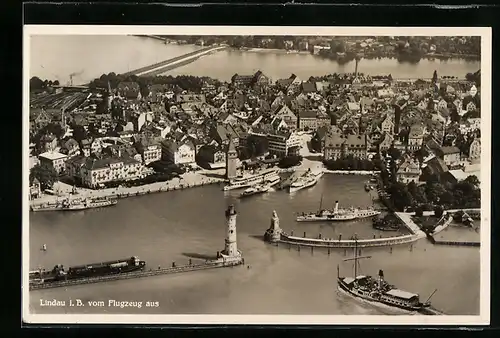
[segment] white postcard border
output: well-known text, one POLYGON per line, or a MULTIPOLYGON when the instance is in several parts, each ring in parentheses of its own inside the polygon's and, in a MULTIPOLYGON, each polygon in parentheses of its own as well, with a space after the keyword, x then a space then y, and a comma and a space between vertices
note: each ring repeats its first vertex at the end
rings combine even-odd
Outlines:
POLYGON ((491 202, 491 46, 491 27, 312 27, 234 26, 142 26, 58 25, 25 25, 23 32, 23 122, 23 176, 22 275, 22 318, 25 323, 40 324, 223 324, 322 325, 435 325, 490 325, 490 246, 491 230, 490 226, 491 202), (56 315, 30 314, 28 282, 29 278, 29 180, 28 176, 29 122, 29 89, 30 67, 30 35, 131 35, 133 34, 188 35, 254 35, 355 36, 392 35, 404 36, 481 36, 481 155, 481 240, 480 257, 481 263, 480 290, 480 316, 400 316, 316 315, 157 315, 74 315, 70 314, 56 315))

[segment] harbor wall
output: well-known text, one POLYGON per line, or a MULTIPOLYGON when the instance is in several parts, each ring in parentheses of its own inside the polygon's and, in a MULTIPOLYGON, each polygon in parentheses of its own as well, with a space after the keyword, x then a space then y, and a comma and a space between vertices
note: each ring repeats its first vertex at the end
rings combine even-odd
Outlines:
MULTIPOLYGON (((282 233, 282 238, 277 242, 282 243, 308 247, 335 248, 354 248, 356 245, 356 241, 352 240, 323 240, 310 238, 292 237, 282 233)), ((422 238, 417 235, 405 235, 403 236, 384 238, 373 239, 357 240, 357 248, 370 247, 376 247, 398 245, 412 243, 422 238)))
POLYGON ((224 180, 220 179, 207 178, 206 180, 194 180, 193 182, 176 184, 172 186, 168 185, 168 182, 158 182, 146 185, 127 188, 114 188, 91 190, 87 194, 87 192, 76 195, 64 196, 49 196, 52 198, 48 200, 47 199, 39 200, 38 199, 30 200, 30 206, 40 206, 42 205, 51 206, 60 204, 60 199, 69 197, 78 198, 94 198, 101 197, 115 198, 119 199, 123 198, 146 195, 153 193, 166 192, 180 190, 214 184, 220 184, 224 182, 224 180))
POLYGON ((200 264, 194 264, 179 266, 175 266, 168 268, 160 268, 156 270, 151 270, 119 274, 86 278, 37 284, 31 284, 29 287, 30 291, 33 290, 63 287, 86 284, 90 284, 113 281, 149 277, 156 276, 179 273, 196 271, 219 268, 236 266, 244 264, 244 258, 235 257, 227 260, 216 260, 207 262, 200 264))

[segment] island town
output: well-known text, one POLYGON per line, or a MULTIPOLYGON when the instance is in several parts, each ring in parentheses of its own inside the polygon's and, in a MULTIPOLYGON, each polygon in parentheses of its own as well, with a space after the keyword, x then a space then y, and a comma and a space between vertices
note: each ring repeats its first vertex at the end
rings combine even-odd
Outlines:
MULTIPOLYGON (((154 67, 149 75, 108 73, 80 87, 34 77, 30 79, 29 146, 29 198, 31 211, 71 211, 117 205, 119 198, 183 189, 217 183, 225 193, 236 189, 240 198, 282 189, 292 194, 315 185, 323 175, 364 175, 366 193, 376 192, 372 206, 342 208, 337 200, 333 209, 322 209, 323 196, 318 211, 302 210, 296 217, 297 222, 332 222, 371 218, 374 229, 390 233, 405 228, 409 234, 368 238, 350 237, 325 238, 321 233, 298 236, 281 228, 277 212, 272 212, 271 225, 262 238, 278 246, 304 248, 344 249, 374 247, 406 244, 425 238, 437 245, 479 246, 480 201, 481 129, 480 71, 460 78, 434 72, 415 79, 398 79, 389 75, 368 75, 358 71, 362 58, 357 56, 353 73, 337 73, 301 79, 295 74, 273 82, 262 70, 251 74, 236 74, 227 82, 207 77, 156 75, 154 67), (451 225, 474 231, 474 239, 437 238, 451 225)), ((242 253, 236 247, 236 211, 232 204, 226 212, 226 248, 213 260, 168 268, 128 274, 122 271, 142 270, 146 263, 135 257, 121 261, 102 263, 102 270, 119 271, 129 278, 244 264, 242 253)), ((414 295, 407 299, 396 289, 385 289, 382 272, 379 283, 383 302, 406 309, 428 308, 429 302, 420 303, 414 295)), ((55 279, 53 284, 38 284, 37 288, 79 284, 80 273, 87 273, 88 267, 77 267, 66 272, 59 268, 37 275, 55 279)), ((339 289, 355 294, 360 283, 338 276, 339 289)), ((116 280, 116 276, 85 279, 87 283, 116 280)))

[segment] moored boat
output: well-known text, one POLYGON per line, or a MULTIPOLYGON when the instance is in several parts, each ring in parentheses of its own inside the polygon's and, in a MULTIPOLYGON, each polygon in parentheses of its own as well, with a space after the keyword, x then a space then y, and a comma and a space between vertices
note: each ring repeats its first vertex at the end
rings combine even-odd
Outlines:
POLYGON ((352 207, 348 209, 340 209, 338 201, 335 202, 335 206, 333 210, 322 209, 322 200, 321 198, 320 207, 317 212, 303 213, 297 216, 296 221, 301 222, 328 221, 349 221, 363 218, 372 217, 380 214, 380 212, 372 208, 366 209, 361 209, 352 207))
POLYGON ((239 196, 241 198, 247 197, 258 194, 261 194, 269 191, 272 187, 280 182, 279 178, 276 179, 267 181, 265 183, 261 184, 257 184, 244 190, 239 196))
POLYGON ((96 197, 94 198, 77 198, 73 199, 67 198, 61 201, 51 202, 34 205, 30 206, 32 211, 76 211, 102 207, 113 206, 117 204, 117 200, 105 197, 96 197))
POLYGON ((306 174, 300 177, 294 182, 289 186, 289 192, 292 193, 296 192, 303 189, 311 187, 315 185, 316 185, 319 180, 323 175, 323 171, 317 172, 319 173, 314 173, 310 171, 309 170, 306 174))
POLYGON ((279 182, 280 178, 279 175, 279 171, 275 169, 269 169, 254 174, 246 175, 239 177, 230 180, 228 184, 224 186, 223 190, 226 191, 237 189, 246 188, 253 186, 253 185, 269 181, 275 181, 279 182))
POLYGON ((435 290, 425 302, 421 302, 418 294, 401 290, 390 284, 385 281, 383 270, 379 270, 378 280, 370 276, 358 275, 358 260, 365 258, 371 258, 371 256, 358 256, 358 249, 356 244, 354 250, 354 258, 343 259, 349 261, 354 260, 354 277, 340 276, 340 269, 337 265, 337 283, 338 289, 356 298, 366 301, 375 305, 383 305, 411 311, 418 311, 430 307, 430 299, 437 290, 435 290))

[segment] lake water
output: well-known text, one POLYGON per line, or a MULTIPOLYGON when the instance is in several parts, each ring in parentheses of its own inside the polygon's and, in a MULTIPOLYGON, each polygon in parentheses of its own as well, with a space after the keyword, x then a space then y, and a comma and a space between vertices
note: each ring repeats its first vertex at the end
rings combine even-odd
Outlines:
MULTIPOLYGON (((82 84, 109 72, 122 73, 194 51, 202 47, 190 45, 165 44, 161 41, 144 37, 122 36, 53 35, 55 36, 31 36, 31 47, 30 76, 37 76, 43 79, 57 79, 64 84, 68 82, 71 74, 75 74, 73 78, 73 84, 82 84)), ((338 72, 354 72, 354 62, 341 65, 334 61, 307 54, 288 54, 268 52, 264 53, 232 50, 225 50, 201 58, 195 62, 170 71, 166 74, 177 75, 185 74, 199 76, 208 76, 227 81, 235 74, 251 74, 260 69, 274 80, 288 77, 293 73, 305 81, 311 76, 318 76, 338 72)), ((464 77, 466 73, 478 71, 481 62, 453 59, 444 61, 436 60, 421 60, 418 64, 400 63, 395 59, 376 59, 368 60, 362 59, 359 64, 359 71, 371 75, 390 74, 396 78, 431 77, 435 69, 441 75, 464 77)))
MULTIPOLYGON (((283 230, 300 235, 305 231, 310 236, 336 237, 341 232, 344 238, 356 233, 363 239, 382 234, 372 228, 369 220, 341 223, 295 223, 294 218, 296 212, 317 210, 322 195, 324 208, 339 200, 341 206, 368 206, 372 204, 370 194, 364 191, 364 177, 327 174, 313 187, 290 195, 283 190, 241 200, 235 199, 236 193, 225 193, 216 185, 131 198, 122 200, 114 207, 70 213, 51 212, 30 214, 30 268, 52 268, 56 263, 68 266, 122 258, 137 255, 153 269, 187 262, 194 255, 213 255, 224 246, 225 224, 224 212, 228 204, 234 203, 239 214, 237 221, 238 243, 250 268, 244 266, 90 285, 30 291, 30 309, 32 313, 107 313, 206 314, 401 314, 364 304, 336 292, 336 268, 339 263, 342 274, 353 275, 352 265, 341 260, 353 254, 342 249, 332 250, 329 256, 327 250, 302 248, 300 252, 285 245, 277 247, 263 242, 260 237, 269 226, 272 211, 277 210, 283 230), (49 308, 40 306, 40 299, 76 300, 158 301, 159 308, 49 308), (43 244, 47 245, 47 251, 40 250, 43 244)), ((435 307, 446 313, 455 315, 478 314, 480 294, 480 261, 479 248, 434 246, 424 239, 413 244, 384 248, 363 249, 362 254, 373 257, 362 261, 360 273, 375 275, 383 268, 387 280, 403 289, 420 294, 423 301, 436 289, 432 302, 435 307)))

